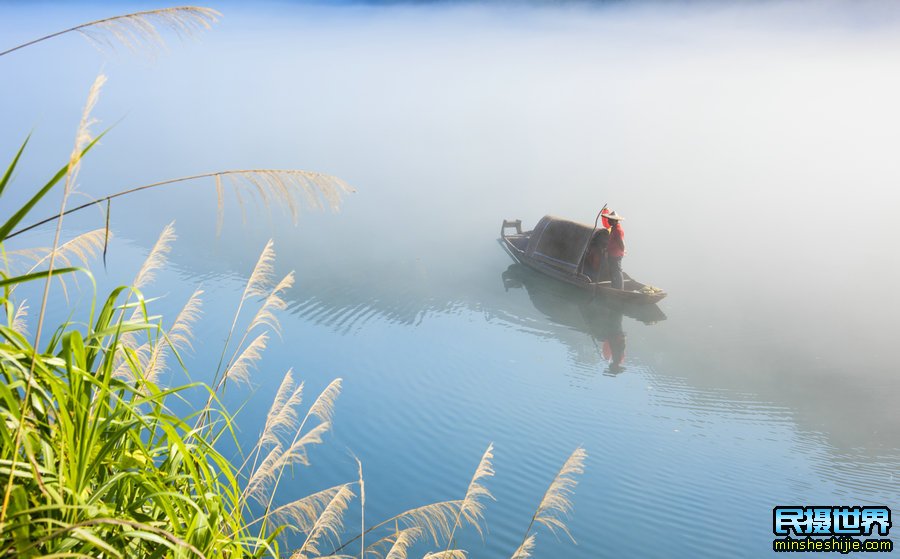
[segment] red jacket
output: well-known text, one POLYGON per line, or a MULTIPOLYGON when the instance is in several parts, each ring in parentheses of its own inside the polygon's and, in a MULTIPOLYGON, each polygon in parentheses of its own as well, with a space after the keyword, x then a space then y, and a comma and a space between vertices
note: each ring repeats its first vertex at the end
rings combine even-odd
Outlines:
POLYGON ((611 229, 608 241, 607 250, 608 255, 614 257, 622 257, 625 255, 624 232, 620 223, 617 222, 611 229))

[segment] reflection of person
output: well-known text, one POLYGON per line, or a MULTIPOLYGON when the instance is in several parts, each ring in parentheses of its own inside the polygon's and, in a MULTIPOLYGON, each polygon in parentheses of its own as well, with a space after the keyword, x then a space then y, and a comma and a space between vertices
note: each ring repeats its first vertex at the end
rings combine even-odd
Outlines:
POLYGON ((623 330, 622 325, 623 313, 613 313, 610 318, 608 336, 604 339, 602 352, 605 359, 610 363, 606 374, 612 375, 616 375, 624 371, 625 368, 623 364, 625 356, 626 342, 626 335, 623 330))
POLYGON ((611 286, 616 289, 622 289, 624 283, 622 268, 622 260, 625 254, 624 232, 620 223, 624 218, 613 211, 605 216, 610 225, 610 229, 607 247, 607 259, 611 286))
POLYGON ((626 337, 624 332, 611 337, 604 341, 603 348, 603 355, 609 362, 607 373, 614 375, 622 372, 625 368, 623 364, 625 355, 626 343, 626 337))

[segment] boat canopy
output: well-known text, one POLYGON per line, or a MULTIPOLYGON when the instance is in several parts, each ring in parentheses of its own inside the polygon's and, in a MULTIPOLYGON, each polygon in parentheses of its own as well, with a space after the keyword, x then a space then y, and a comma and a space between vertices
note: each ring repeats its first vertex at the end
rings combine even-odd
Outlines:
POLYGON ((525 252, 525 256, 561 269, 573 274, 577 272, 582 258, 591 239, 594 229, 588 225, 548 215, 543 217, 534 229, 531 235, 525 252))

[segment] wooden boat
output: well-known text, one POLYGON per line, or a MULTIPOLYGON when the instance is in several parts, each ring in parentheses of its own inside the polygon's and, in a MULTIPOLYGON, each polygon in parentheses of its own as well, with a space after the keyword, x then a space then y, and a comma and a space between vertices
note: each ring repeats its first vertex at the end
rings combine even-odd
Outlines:
POLYGON ((521 220, 504 220, 501 227, 500 243, 514 260, 549 276, 587 291, 595 296, 601 296, 609 300, 638 304, 654 304, 666 296, 665 291, 636 281, 627 274, 624 274, 623 290, 612 288, 610 280, 596 281, 584 273, 585 258, 595 230, 592 226, 548 215, 543 217, 533 230, 522 232, 521 220), (507 234, 507 230, 515 228, 515 233, 507 234))

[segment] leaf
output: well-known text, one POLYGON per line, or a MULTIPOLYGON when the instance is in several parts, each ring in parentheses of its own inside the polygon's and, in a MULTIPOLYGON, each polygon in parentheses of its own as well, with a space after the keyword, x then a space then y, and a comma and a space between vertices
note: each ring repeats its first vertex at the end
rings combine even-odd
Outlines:
POLYGON ((7 170, 4 174, 2 178, 0 178, 0 196, 3 192, 10 179, 13 172, 16 167, 19 160, 27 144, 30 139, 30 134, 23 143, 7 170))
MULTIPOLYGON (((67 163, 27 202, 6 221, 0 229, 0 242, 4 241, 15 227, 33 208, 67 173, 69 169, 69 164, 67 163)), ((100 139, 106 132, 100 134, 82 150, 80 157, 83 157, 100 139)))
MULTIPOLYGON (((13 538, 16 544, 16 548, 20 550, 25 549, 29 547, 31 538, 29 532, 29 516, 27 516, 20 522, 17 520, 12 526, 13 538)), ((23 486, 18 485, 13 488, 11 495, 11 500, 10 513, 14 513, 27 510, 28 508, 27 497, 23 486)), ((35 557, 37 554, 37 550, 31 549, 19 556, 25 558, 35 557)))
MULTIPOLYGON (((47 277, 52 273, 48 270, 40 272, 0 279, 0 287, 4 287, 18 284, 47 277)), ((53 270, 52 275, 57 275, 77 272, 78 271, 85 272, 88 276, 92 276, 87 269, 74 267, 69 267, 67 268, 61 268, 53 270)))
POLYGON ((83 540, 100 550, 102 550, 111 557, 121 558, 123 557, 119 552, 119 551, 106 542, 92 531, 80 527, 72 530, 71 533, 78 538, 83 540))

